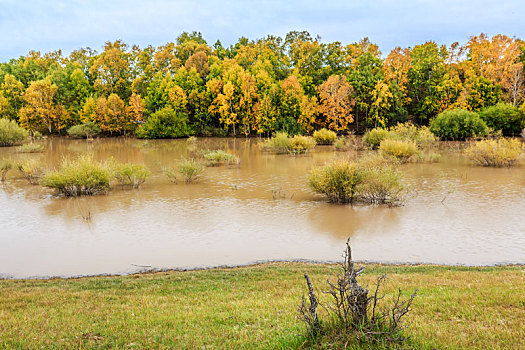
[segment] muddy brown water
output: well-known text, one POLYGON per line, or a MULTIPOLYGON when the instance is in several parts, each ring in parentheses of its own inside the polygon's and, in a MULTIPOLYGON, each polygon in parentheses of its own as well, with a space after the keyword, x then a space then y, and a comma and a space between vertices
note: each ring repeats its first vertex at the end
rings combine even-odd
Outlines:
POLYGON ((112 158, 119 162, 145 163, 153 173, 140 190, 121 189, 117 186, 107 195, 66 199, 43 187, 30 185, 12 169, 5 183, 0 185, 0 276, 16 278, 130 273, 150 269, 189 268, 244 264, 257 261, 307 259, 323 261, 339 260, 347 237, 351 238, 355 259, 364 261, 480 265, 525 263, 525 163, 510 169, 495 169, 472 166, 457 147, 444 147, 441 162, 432 164, 408 164, 400 167, 412 191, 404 206, 392 208, 384 206, 334 205, 311 193, 306 184, 307 174, 312 167, 326 163, 334 158, 356 156, 346 152, 334 152, 330 146, 319 146, 310 156, 273 155, 260 151, 257 139, 200 139, 192 146, 184 140, 167 140, 147 141, 118 138, 99 139, 92 141, 56 138, 45 141, 46 151, 41 154, 18 154, 15 148, 0 148, 0 158, 37 158, 49 168, 56 166, 63 157, 89 153, 101 160, 112 158), (163 175, 162 168, 183 157, 189 158, 198 149, 223 149, 240 156, 240 167, 207 167, 200 182, 194 184, 170 183, 163 175), (90 212, 92 221, 82 219, 90 212))

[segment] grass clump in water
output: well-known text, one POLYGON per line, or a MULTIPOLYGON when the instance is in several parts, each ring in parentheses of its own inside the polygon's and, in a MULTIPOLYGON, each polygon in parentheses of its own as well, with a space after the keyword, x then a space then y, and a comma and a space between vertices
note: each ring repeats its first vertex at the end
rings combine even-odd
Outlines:
POLYGON ((60 193, 66 196, 94 195, 108 192, 110 188, 111 172, 107 165, 95 161, 92 156, 84 155, 74 159, 67 158, 62 161, 60 169, 45 175, 42 179, 41 184, 47 187, 56 189, 60 193))
POLYGON ((145 165, 141 164, 135 164, 128 163, 124 164, 120 164, 115 166, 114 171, 114 177, 121 186, 126 186, 134 188, 138 188, 144 183, 151 173, 145 165))
POLYGON ((202 153, 204 158, 209 166, 231 165, 235 165, 239 164, 239 158, 234 155, 223 150, 204 150, 202 153))
POLYGON ((308 178, 308 183, 311 189, 316 193, 325 195, 331 203, 345 203, 360 202, 374 204, 383 204, 394 205, 399 204, 402 200, 405 192, 405 188, 402 182, 402 175, 397 169, 394 163, 385 158, 378 155, 370 157, 366 157, 357 162, 339 161, 317 168, 313 169, 308 178))
POLYGON ((12 146, 20 143, 26 139, 29 135, 28 131, 19 126, 15 121, 6 119, 4 118, 0 118, 0 146, 12 146))
POLYGON ((263 149, 279 154, 302 154, 306 153, 310 150, 315 147, 316 141, 311 137, 296 135, 293 137, 289 137, 288 134, 281 132, 277 132, 275 136, 265 141, 262 145, 263 149))
POLYGON ((199 162, 193 159, 183 159, 176 164, 175 167, 169 167, 164 169, 163 171, 165 175, 169 180, 173 182, 177 182, 178 175, 182 176, 185 183, 190 183, 195 182, 199 179, 203 172, 205 167, 199 162))
POLYGON ((39 153, 44 152, 45 148, 44 145, 33 143, 28 143, 18 147, 18 152, 25 153, 39 153))
POLYGON ((501 138, 496 140, 485 140, 479 141, 469 147, 466 151, 467 156, 478 165, 494 167, 509 167, 515 165, 520 157, 524 148, 522 143, 516 139, 507 139, 501 138))
POLYGON ((32 160, 28 160, 18 164, 17 167, 20 173, 30 184, 35 185, 39 183, 39 180, 44 173, 44 172, 39 162, 33 159, 32 160))
POLYGON ((337 134, 333 131, 332 131, 325 128, 318 130, 313 133, 313 137, 317 144, 322 145, 329 145, 333 144, 336 140, 337 138, 337 134))
POLYGON ((410 158, 418 153, 418 149, 417 145, 415 141, 404 140, 388 139, 382 140, 379 148, 382 153, 387 156, 392 156, 396 158, 402 162, 407 162, 410 158))
POLYGON ((388 139, 408 141, 414 141, 418 147, 427 147, 433 144, 437 141, 437 137, 432 133, 428 127, 418 127, 410 123, 401 123, 388 129, 384 128, 377 128, 367 131, 363 137, 363 141, 365 145, 372 149, 378 149, 380 146, 382 141, 388 139))
POLYGON ((9 159, 2 159, 4 160, 0 161, 0 181, 4 182, 8 171, 12 169, 13 167, 13 162, 9 159))

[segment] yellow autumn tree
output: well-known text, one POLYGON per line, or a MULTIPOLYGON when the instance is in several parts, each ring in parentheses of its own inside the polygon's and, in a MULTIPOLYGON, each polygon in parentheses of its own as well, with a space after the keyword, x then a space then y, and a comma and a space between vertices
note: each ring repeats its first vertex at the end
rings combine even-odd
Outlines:
POLYGON ((69 117, 67 110, 60 104, 55 103, 54 99, 58 88, 57 85, 53 84, 49 78, 32 82, 23 95, 25 106, 20 109, 20 124, 27 129, 36 130, 45 130, 50 133, 61 130, 65 127, 69 117))
POLYGON ((351 113, 351 109, 355 104, 355 100, 351 99, 352 87, 349 85, 344 76, 336 75, 332 75, 323 83, 317 88, 320 99, 319 110, 326 118, 328 128, 337 131, 343 131, 347 129, 348 125, 353 122, 353 117, 351 113))

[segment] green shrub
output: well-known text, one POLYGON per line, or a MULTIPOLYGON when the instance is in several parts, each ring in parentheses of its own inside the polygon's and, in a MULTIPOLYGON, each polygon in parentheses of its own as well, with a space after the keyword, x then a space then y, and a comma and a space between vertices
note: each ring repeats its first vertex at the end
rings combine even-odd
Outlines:
POLYGON ((38 184, 40 178, 43 174, 43 170, 40 164, 36 160, 32 159, 18 164, 17 167, 20 173, 30 184, 34 185, 38 184))
POLYGON ((384 167, 362 167, 362 182, 357 189, 359 196, 364 202, 379 204, 394 204, 400 201, 404 190, 401 173, 394 166, 388 166, 384 167))
POLYGON ((506 139, 502 138, 497 140, 487 140, 479 141, 467 148, 466 153, 469 158, 480 166, 503 167, 508 167, 514 165, 520 157, 523 150, 523 145, 519 140, 513 139, 506 139))
POLYGON ((279 154, 300 154, 308 152, 310 149, 314 148, 316 144, 315 140, 311 137, 296 135, 291 138, 285 133, 281 132, 277 132, 275 136, 269 139, 262 143, 263 149, 279 154))
POLYGON ((136 134, 138 138, 152 139, 177 138, 189 136, 191 131, 188 125, 188 118, 187 114, 178 111, 174 111, 171 107, 166 107, 152 114, 146 121, 146 122, 137 129, 136 134))
POLYGON ((431 121, 430 130, 437 136, 443 139, 450 140, 464 140, 467 138, 482 136, 486 136, 488 132, 488 128, 485 122, 481 119, 477 113, 461 109, 457 109, 453 110, 447 110, 441 113, 431 121))
POLYGON ((405 189, 402 183, 402 176, 391 162, 384 158, 376 154, 369 157, 365 157, 357 162, 338 161, 318 168, 313 169, 308 178, 308 183, 311 189, 316 193, 325 195, 330 202, 339 203, 347 203, 355 201, 361 201, 366 203, 385 204, 393 205, 400 202, 404 193, 405 189))
POLYGON ((207 162, 207 166, 218 166, 226 164, 227 165, 234 165, 239 164, 239 158, 234 155, 223 150, 203 150, 203 156, 207 162))
POLYGON ((0 181, 4 182, 8 171, 12 169, 13 167, 13 162, 9 159, 2 159, 4 160, 0 161, 0 181))
POLYGON ((357 191, 358 186, 362 181, 362 173, 356 164, 343 161, 339 161, 325 166, 313 169, 308 178, 308 183, 315 193, 326 195, 330 202, 339 203, 348 203, 353 201, 357 191))
POLYGON ((311 137, 299 135, 296 135, 291 138, 290 142, 290 146, 289 153, 294 154, 300 154, 308 152, 308 151, 316 146, 316 141, 311 137))
POLYGON ((384 139, 380 145, 380 150, 383 154, 388 156, 392 156, 398 159, 402 162, 407 162, 414 154, 418 153, 418 149, 417 145, 415 141, 402 140, 388 139, 384 139))
POLYGON ((43 186, 56 189, 62 194, 66 196, 70 196, 93 195, 107 192, 110 188, 111 172, 107 165, 95 161, 92 156, 84 155, 74 159, 65 158, 62 162, 59 170, 50 173, 44 176, 41 182, 43 186))
POLYGON ((337 138, 337 134, 333 131, 324 128, 319 130, 318 130, 313 133, 313 137, 317 144, 322 145, 330 145, 334 143, 334 142, 337 138))
POLYGON ((192 144, 196 143, 197 139, 198 138, 194 136, 190 136, 186 141, 188 144, 192 144))
POLYGON ((366 132, 363 137, 363 143, 370 148, 375 149, 379 148, 381 141, 386 138, 389 137, 389 132, 387 129, 381 128, 376 128, 366 132))
POLYGON ((0 118, 0 146, 12 146, 18 144, 27 139, 28 135, 28 131, 20 127, 15 121, 2 118, 0 118))
POLYGON ((495 131, 501 130, 504 136, 514 136, 519 135, 521 131, 525 126, 525 114, 516 107, 511 104, 503 103, 499 103, 481 111, 479 114, 481 119, 487 124, 487 126, 495 131))
POLYGON ((200 177, 204 170, 204 166, 196 160, 190 159, 183 159, 176 164, 175 168, 171 167, 163 169, 164 174, 169 180, 173 182, 177 182, 177 175, 181 175, 186 183, 191 183, 196 181, 200 177))
POLYGON ((114 173, 114 178, 118 181, 121 186, 128 186, 134 188, 138 188, 144 183, 151 173, 145 165, 141 164, 135 164, 128 163, 116 165, 113 171, 114 173))
POLYGON ((39 153, 44 152, 45 148, 44 145, 32 143, 28 143, 18 147, 18 152, 25 153, 39 153))
POLYGON ((84 123, 70 127, 67 131, 69 136, 75 138, 91 138, 96 136, 100 134, 101 130, 99 126, 92 122, 84 122, 84 123))

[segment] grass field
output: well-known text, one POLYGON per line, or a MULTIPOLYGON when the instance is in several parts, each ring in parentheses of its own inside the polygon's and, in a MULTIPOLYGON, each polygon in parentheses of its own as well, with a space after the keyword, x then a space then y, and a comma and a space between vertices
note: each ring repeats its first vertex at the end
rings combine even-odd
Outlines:
MULTIPOLYGON (((148 348, 204 349, 259 348, 304 348, 304 326, 296 317, 296 311, 302 295, 306 290, 303 273, 309 273, 318 289, 323 289, 326 278, 337 271, 337 266, 300 263, 270 263, 242 268, 143 274, 125 276, 38 280, 0 280, 0 348, 32 349, 99 348, 143 349, 148 348)), ((418 288, 418 295, 406 320, 408 328, 403 332, 408 338, 406 346, 415 348, 482 349, 525 349, 525 267, 459 267, 367 265, 363 279, 372 284, 378 274, 388 274, 387 287, 391 292, 400 287, 409 293, 418 288)), ((318 346, 322 348, 342 348, 345 344, 326 342, 318 346)), ((346 344, 350 348, 359 348, 358 344, 346 344)))

